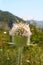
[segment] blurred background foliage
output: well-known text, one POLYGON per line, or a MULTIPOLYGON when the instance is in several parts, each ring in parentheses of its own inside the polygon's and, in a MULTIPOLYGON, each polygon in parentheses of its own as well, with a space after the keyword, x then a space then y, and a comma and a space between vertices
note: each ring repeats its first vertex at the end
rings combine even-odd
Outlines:
MULTIPOLYGON (((32 33, 32 35, 30 39, 30 45, 26 45, 26 46, 24 46, 24 48, 23 48, 23 52, 22 52, 22 63, 23 63, 23 65, 43 65, 43 27, 41 28, 40 27, 39 28, 36 26, 36 23, 33 22, 33 24, 30 23, 30 21, 25 21, 16 16, 15 16, 14 15, 12 16, 13 15, 8 13, 8 12, 4 12, 2 13, 2 11, 0 11, 0 65, 18 65, 17 62, 18 59, 17 58, 18 57, 18 49, 17 46, 12 42, 12 37, 9 35, 9 31, 11 28, 12 27, 12 24, 14 22, 14 20, 17 21, 17 19, 19 19, 19 21, 23 21, 29 23, 29 25, 32 33), (3 13, 5 13, 3 14, 3 13), (5 33, 5 32, 7 32, 5 33), (13 18, 13 19, 12 19, 13 18)), ((24 41, 24 40, 23 40, 24 41)))
MULTIPOLYGON (((43 29, 36 28, 36 26, 30 24, 30 26, 32 34, 30 42, 30 45, 24 46, 22 54, 23 55, 22 60, 23 65, 43 65, 43 29)), ((18 50, 16 46, 14 44, 10 44, 8 43, 12 43, 12 39, 10 35, 9 34, 9 30, 4 30, 0 29, 0 65, 17 65, 17 64, 18 50), (7 34, 4 33, 5 31, 6 33, 7 34)), ((24 40, 23 39, 23 41, 24 41, 24 40)))

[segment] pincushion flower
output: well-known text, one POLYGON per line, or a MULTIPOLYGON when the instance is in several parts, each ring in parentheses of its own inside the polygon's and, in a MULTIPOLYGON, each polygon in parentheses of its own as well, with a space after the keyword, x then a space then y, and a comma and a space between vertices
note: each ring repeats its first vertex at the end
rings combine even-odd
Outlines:
POLYGON ((10 31, 10 35, 12 36, 17 35, 26 36, 27 37, 31 35, 32 34, 30 30, 29 24, 23 23, 16 23, 14 24, 13 25, 13 26, 11 30, 10 31))
POLYGON ((13 38, 14 36, 14 42, 18 48, 18 65, 22 65, 22 53, 24 45, 26 45, 28 41, 28 39, 30 39, 31 34, 32 34, 30 30, 29 24, 23 23, 16 23, 14 24, 13 25, 13 26, 11 30, 10 29, 10 34, 13 38))

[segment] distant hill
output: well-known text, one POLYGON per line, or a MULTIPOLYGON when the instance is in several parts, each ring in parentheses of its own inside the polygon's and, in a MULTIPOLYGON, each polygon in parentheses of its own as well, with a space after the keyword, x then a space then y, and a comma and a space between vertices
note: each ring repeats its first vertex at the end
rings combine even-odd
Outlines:
POLYGON ((39 28, 43 28, 43 21, 31 20, 27 21, 31 23, 30 24, 37 26, 39 28))
POLYGON ((43 28, 43 21, 36 21, 37 25, 39 28, 43 28))
POLYGON ((0 29, 11 29, 12 28, 12 24, 18 21, 21 22, 22 21, 23 22, 32 23, 30 24, 35 25, 40 28, 43 28, 43 21, 30 20, 26 21, 19 17, 15 15, 14 15, 11 13, 7 11, 1 11, 0 9, 0 29))
POLYGON ((25 22, 23 19, 18 17, 14 15, 9 12, 5 11, 1 11, 0 9, 0 30, 2 28, 3 29, 7 29, 12 28, 12 24, 18 21, 20 22, 21 21, 25 22))

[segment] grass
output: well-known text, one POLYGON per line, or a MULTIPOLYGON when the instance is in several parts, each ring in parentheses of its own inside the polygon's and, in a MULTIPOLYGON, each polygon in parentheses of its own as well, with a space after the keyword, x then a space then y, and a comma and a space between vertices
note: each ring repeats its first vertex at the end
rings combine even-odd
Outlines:
MULTIPOLYGON (((10 38, 8 31, 6 30, 7 33, 5 36, 4 33, 3 33, 5 30, 0 30, 0 65, 17 65, 17 57, 18 57, 18 48, 15 46, 11 45, 11 47, 10 46, 7 46, 7 43, 11 42, 11 38, 10 38)), ((23 49, 23 52, 22 55, 24 56, 22 57, 22 63, 23 63, 23 65, 43 65, 43 48, 40 46, 38 44, 35 46, 35 45, 32 46, 32 45, 27 46, 25 45, 24 49, 23 49), (27 62, 28 60, 29 62, 27 62)), ((20 42, 24 45, 26 43, 26 40, 27 38, 25 39, 25 37, 23 38, 21 37, 20 36, 18 37, 18 36, 15 37, 16 40, 15 43, 19 43, 20 46, 21 46, 20 42), (18 41, 19 39, 20 41, 18 41), (22 42, 21 40, 23 40, 22 42), (24 42, 25 41, 25 42, 24 42)))

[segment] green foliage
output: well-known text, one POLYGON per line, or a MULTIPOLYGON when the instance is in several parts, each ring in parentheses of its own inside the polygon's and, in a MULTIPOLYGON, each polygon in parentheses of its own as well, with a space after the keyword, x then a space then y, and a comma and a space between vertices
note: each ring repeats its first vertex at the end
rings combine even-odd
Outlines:
MULTIPOLYGON (((31 27, 32 34, 30 42, 30 44, 33 44, 33 47, 32 45, 28 46, 25 45, 24 50, 23 48, 22 59, 23 65, 43 65, 43 29, 39 29, 35 27, 37 26, 33 25, 30 24, 30 29, 31 27), (35 44, 36 44, 36 45, 35 46, 35 44)), ((7 29, 8 30, 4 29, 0 29, 0 65, 19 65, 17 64, 18 60, 17 58, 18 56, 18 48, 16 46, 12 45, 10 46, 9 44, 8 46, 9 42, 12 42, 12 39, 10 35, 9 34, 9 30, 7 29), (3 33, 6 32, 6 34, 3 33)), ((26 40, 25 39, 16 37, 14 38, 17 40, 16 43, 19 42, 23 43, 23 45, 25 41, 26 43, 26 40), (21 39, 23 40, 22 42, 21 39), (20 39, 20 42, 19 40, 20 39)))
POLYGON ((10 38, 9 31, 7 30, 0 30, 0 46, 2 46, 2 47, 7 45, 7 43, 11 41, 11 36, 10 38), (3 33, 6 32, 6 34, 3 33))
POLYGON ((32 26, 30 25, 32 33, 31 39, 31 43, 36 44, 43 45, 43 30, 41 29, 36 28, 36 26, 32 26))
POLYGON ((23 53, 24 53, 23 56, 24 54, 23 59, 23 65, 28 65, 29 64, 30 65, 43 65, 43 49, 40 49, 42 48, 37 45, 35 46, 30 46, 32 45, 25 47, 23 53), (27 60, 28 60, 28 61, 27 62, 27 60), (27 64, 26 64, 26 63, 27 63, 27 64))
POLYGON ((26 45, 27 41, 27 37, 23 36, 23 37, 19 35, 17 36, 18 35, 14 36, 14 41, 18 47, 22 47, 22 46, 26 45))

